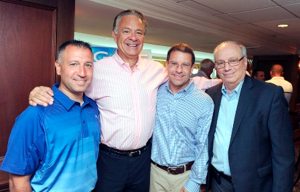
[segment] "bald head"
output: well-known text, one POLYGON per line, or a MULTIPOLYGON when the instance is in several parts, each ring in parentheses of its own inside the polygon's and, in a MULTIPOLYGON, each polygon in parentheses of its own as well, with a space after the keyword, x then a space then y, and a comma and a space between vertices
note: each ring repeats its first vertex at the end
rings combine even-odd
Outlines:
POLYGON ((279 64, 274 64, 271 69, 270 73, 271 77, 280 76, 284 75, 283 74, 283 67, 279 64))
POLYGON ((218 75, 223 81, 223 83, 227 91, 231 91, 236 88, 239 83, 244 79, 246 73, 247 65, 247 61, 246 50, 245 46, 241 44, 234 41, 225 41, 217 46, 214 51, 215 67, 218 75))
POLYGON ((214 49, 214 55, 216 55, 216 51, 217 52, 221 49, 225 47, 229 46, 238 47, 236 48, 240 49, 240 53, 241 55, 246 57, 247 55, 246 47, 243 45, 235 41, 225 41, 221 43, 214 49))

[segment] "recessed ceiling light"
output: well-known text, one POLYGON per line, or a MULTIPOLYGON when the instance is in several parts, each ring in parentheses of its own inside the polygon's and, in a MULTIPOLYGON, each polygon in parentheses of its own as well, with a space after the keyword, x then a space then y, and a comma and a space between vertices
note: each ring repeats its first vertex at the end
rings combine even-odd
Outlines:
POLYGON ((277 27, 282 28, 287 28, 288 26, 288 24, 278 24, 277 27))

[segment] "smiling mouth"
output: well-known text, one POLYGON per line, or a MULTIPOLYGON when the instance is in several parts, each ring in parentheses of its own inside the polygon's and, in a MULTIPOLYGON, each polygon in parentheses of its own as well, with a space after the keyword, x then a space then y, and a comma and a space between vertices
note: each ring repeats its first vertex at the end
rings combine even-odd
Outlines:
POLYGON ((127 46, 135 48, 136 47, 138 47, 138 45, 136 44, 126 44, 127 46))
POLYGON ((232 73, 228 74, 223 74, 224 77, 230 77, 235 75, 232 73))
POLYGON ((86 80, 76 80, 74 81, 78 84, 85 84, 86 82, 86 80))
POLYGON ((185 77, 180 75, 181 76, 178 75, 174 75, 172 76, 176 79, 183 79, 185 77))

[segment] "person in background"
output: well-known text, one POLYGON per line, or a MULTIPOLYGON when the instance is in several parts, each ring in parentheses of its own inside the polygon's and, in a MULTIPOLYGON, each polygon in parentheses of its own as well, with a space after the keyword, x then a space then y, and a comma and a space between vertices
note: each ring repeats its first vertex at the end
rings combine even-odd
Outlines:
POLYGON ((294 159, 293 133, 289 117, 287 104, 282 89, 277 86, 253 79, 246 75, 247 61, 246 47, 234 41, 227 41, 218 45, 214 50, 215 64, 217 72, 223 83, 207 90, 215 104, 214 113, 208 139, 209 153, 209 160, 210 166, 207 178, 207 186, 214 192, 292 192, 293 185, 294 159))
MULTIPOLYGON (((97 166, 99 177, 95 190, 97 192, 149 192, 151 153, 151 139, 154 125, 157 91, 159 86, 167 80, 167 73, 164 67, 158 62, 140 57, 144 42, 144 38, 147 30, 147 21, 143 14, 136 10, 124 10, 117 15, 114 20, 113 25, 112 35, 118 47, 116 53, 111 57, 107 57, 95 63, 94 70, 94 75, 92 83, 86 92, 87 95, 96 101, 101 114, 101 141, 100 148, 101 152, 99 156, 97 166)), ((33 89, 29 96, 29 103, 32 105, 47 105, 53 102, 53 93, 50 88, 41 86, 33 89)), ((221 81, 214 81, 204 78, 204 79, 194 81, 198 89, 206 89, 221 81)))
POLYGON ((200 68, 196 74, 192 75, 193 78, 195 76, 204 77, 208 79, 211 79, 211 76, 214 71, 214 67, 215 65, 213 61, 209 59, 203 59, 200 64, 200 68))
POLYGON ((265 74, 263 70, 257 69, 259 70, 254 70, 253 75, 254 78, 258 80, 265 81, 265 74))
POLYGON ((194 83, 190 80, 190 76, 195 60, 195 56, 191 47, 183 43, 172 46, 169 50, 167 56, 167 68, 169 80, 158 89, 156 119, 153 136, 152 152, 151 159, 152 159, 150 183, 150 192, 176 191, 185 192, 199 192, 200 188, 200 184, 205 184, 206 180, 208 155, 207 142, 207 137, 211 121, 213 110, 213 102, 209 96, 204 92, 197 89, 194 83))
POLYGON ((285 97, 288 103, 290 102, 290 99, 293 91, 293 87, 291 83, 288 81, 284 79, 283 74, 284 73, 282 65, 278 64, 274 64, 271 69, 270 72, 271 79, 266 81, 267 83, 271 83, 276 85, 282 87, 285 95, 285 97))
POLYGON ((55 65, 57 74, 62 78, 59 84, 55 84, 52 88, 55 100, 53 105, 45 107, 41 106, 35 107, 30 106, 17 117, 9 139, 8 148, 2 165, 1 170, 9 173, 9 187, 11 192, 52 191, 69 191, 78 192, 91 191, 95 186, 97 179, 97 174, 96 165, 98 154, 98 148, 100 141, 100 135, 99 112, 96 103, 85 95, 84 92, 92 81, 93 71, 93 55, 92 50, 89 44, 81 41, 71 40, 62 44, 59 48, 55 65))

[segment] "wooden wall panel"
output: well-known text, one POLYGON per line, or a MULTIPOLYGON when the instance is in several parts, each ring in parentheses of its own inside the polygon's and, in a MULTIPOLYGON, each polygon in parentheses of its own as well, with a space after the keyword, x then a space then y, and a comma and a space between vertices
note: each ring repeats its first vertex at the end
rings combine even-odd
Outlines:
MULTIPOLYGON (((56 78, 54 66, 55 54, 58 45, 65 41, 74 37, 74 20, 75 0, 66 0, 62 1, 58 0, 28 0, 24 1, 12 0, 0 0, 0 88, 2 97, 0 101, 0 164, 5 153, 9 135, 16 116, 28 106, 28 96, 29 92, 34 86, 43 85, 49 86, 53 84, 56 78)), ((7 175, 0 171, 0 191, 7 191, 7 175)))
POLYGON ((0 2, 0 10, 1 14, 0 21, 0 33, 2 38, 0 40, 0 52, 2 56, 0 58, 0 86, 4 93, 0 102, 0 124, 4 125, 1 132, 0 141, 0 154, 5 155, 7 139, 17 113, 18 114, 28 106, 28 94, 32 87, 43 84, 50 85, 54 82, 54 62, 55 46, 52 37, 56 35, 56 29, 53 25, 53 20, 56 20, 55 10, 51 11, 4 2, 0 2))

